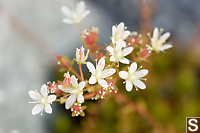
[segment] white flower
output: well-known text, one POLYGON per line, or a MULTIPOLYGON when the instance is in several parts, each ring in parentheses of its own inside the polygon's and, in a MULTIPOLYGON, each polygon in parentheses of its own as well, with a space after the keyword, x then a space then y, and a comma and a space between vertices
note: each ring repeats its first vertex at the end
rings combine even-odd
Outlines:
POLYGON ((117 42, 115 46, 114 44, 114 48, 110 46, 109 46, 106 48, 110 53, 112 56, 110 57, 110 61, 114 62, 118 62, 116 63, 120 62, 124 64, 129 64, 129 60, 126 58, 124 57, 126 56, 132 52, 133 51, 133 47, 127 47, 123 49, 122 48, 124 44, 126 45, 124 41, 121 40, 117 42))
POLYGON ((29 95, 32 99, 36 101, 37 102, 29 102, 32 103, 39 103, 37 104, 36 104, 32 110, 32 114, 35 115, 41 112, 41 116, 42 115, 43 109, 48 113, 50 114, 52 113, 52 109, 50 105, 51 103, 52 105, 52 102, 56 100, 56 95, 49 95, 48 97, 48 92, 46 84, 44 84, 43 86, 42 84, 41 91, 41 96, 38 92, 34 91, 29 91, 29 95))
POLYGON ((77 24, 81 22, 90 12, 89 10, 86 10, 86 6, 84 2, 82 1, 78 3, 75 9, 75 6, 74 9, 71 9, 67 7, 63 6, 62 6, 61 10, 63 14, 64 14, 66 18, 63 19, 64 24, 65 23, 72 24, 77 24))
POLYGON ((149 49, 157 52, 163 51, 162 52, 165 50, 174 47, 170 44, 167 44, 166 41, 170 36, 170 33, 168 32, 162 35, 161 36, 162 30, 161 28, 160 32, 157 27, 155 29, 154 27, 153 37, 151 39, 151 46, 149 46, 149 49))
POLYGON ((140 80, 147 80, 141 77, 143 77, 147 75, 148 74, 148 70, 147 69, 137 70, 137 63, 135 62, 133 62, 130 67, 128 72, 124 71, 120 71, 119 74, 119 76, 123 79, 127 81, 125 81, 126 83, 126 89, 127 91, 131 91, 133 87, 133 85, 135 86, 136 90, 138 90, 137 87, 141 89, 145 89, 146 87, 146 85, 140 80))
POLYGON ((130 34, 130 31, 127 31, 125 25, 124 27, 124 23, 122 22, 117 26, 112 26, 112 37, 111 38, 113 43, 116 43, 121 40, 125 40, 130 34))
POLYGON ((77 47, 76 52, 76 60, 78 64, 82 64, 81 63, 85 64, 88 57, 89 52, 89 48, 87 51, 86 56, 84 52, 85 50, 83 47, 83 45, 79 50, 77 47))
POLYGON ((95 67, 91 62, 88 62, 86 63, 87 67, 92 74, 89 80, 89 84, 95 84, 97 81, 102 87, 107 88, 108 88, 108 84, 104 78, 106 78, 112 75, 116 72, 116 70, 112 68, 103 70, 105 66, 105 60, 103 56, 99 61, 97 65, 96 66, 96 70, 95 67))
POLYGON ((84 102, 83 89, 85 86, 85 81, 83 81, 78 84, 76 77, 73 75, 72 74, 71 79, 72 87, 66 87, 62 85, 59 85, 58 88, 64 92, 69 93, 68 96, 69 94, 69 96, 66 101, 65 106, 66 109, 70 109, 70 108, 76 101, 76 99, 79 103, 83 103, 84 102))

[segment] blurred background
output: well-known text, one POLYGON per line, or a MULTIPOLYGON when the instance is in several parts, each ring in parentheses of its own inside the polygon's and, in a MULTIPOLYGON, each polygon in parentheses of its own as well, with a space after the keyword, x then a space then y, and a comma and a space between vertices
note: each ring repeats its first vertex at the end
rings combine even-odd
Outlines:
POLYGON ((62 5, 69 5, 78 2, 73 0, 0 0, 0 133, 65 133, 69 132, 80 133, 111 133, 109 132, 124 133, 142 132, 144 133, 163 132, 172 133, 185 132, 185 117, 200 116, 200 109, 199 105, 200 97, 200 17, 200 0, 110 0, 106 1, 98 0, 85 0, 86 5, 91 12, 89 16, 83 21, 82 25, 83 29, 95 26, 99 28, 100 45, 110 42, 111 30, 112 25, 118 24, 123 21, 130 31, 138 31, 145 34, 152 31, 155 26, 171 32, 171 36, 169 40, 175 46, 165 52, 167 53, 153 54, 148 61, 142 64, 146 68, 150 70, 148 76, 147 89, 128 93, 122 88, 120 91, 128 96, 127 97, 135 102, 140 109, 148 110, 151 115, 145 116, 145 111, 141 115, 128 104, 124 104, 121 100, 111 96, 103 100, 85 102, 87 106, 86 113, 86 117, 81 117, 71 118, 71 112, 64 109, 64 105, 59 105, 55 103, 53 106, 53 114, 50 115, 46 114, 41 117, 40 115, 32 116, 31 111, 34 105, 27 102, 31 101, 28 95, 29 90, 39 90, 42 84, 51 81, 59 79, 59 68, 54 52, 60 55, 69 56, 72 60, 75 56, 75 48, 82 46, 77 28, 73 25, 64 24, 62 21, 63 15, 60 10, 62 5), (162 131, 156 127, 161 127, 166 130, 162 131))

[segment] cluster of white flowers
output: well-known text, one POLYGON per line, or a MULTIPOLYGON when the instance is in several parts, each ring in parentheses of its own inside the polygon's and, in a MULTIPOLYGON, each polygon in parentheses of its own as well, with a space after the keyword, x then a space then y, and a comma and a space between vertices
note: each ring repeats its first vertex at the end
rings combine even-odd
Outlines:
MULTIPOLYGON (((132 53, 134 49, 132 45, 128 43, 127 38, 131 39, 134 43, 138 41, 138 38, 131 38, 135 32, 129 32, 122 21, 119 25, 112 26, 112 35, 111 39, 112 43, 106 47, 105 51, 111 55, 107 61, 105 56, 101 57, 98 61, 96 58, 96 68, 92 63, 87 61, 88 56, 90 50, 88 49, 85 56, 85 50, 83 46, 80 49, 76 48, 75 60, 79 66, 81 76, 74 72, 74 75, 70 76, 69 72, 64 74, 64 79, 62 83, 51 83, 49 87, 45 84, 41 87, 41 95, 36 91, 29 91, 30 96, 35 102, 30 103, 37 103, 34 107, 32 111, 33 115, 40 113, 40 111, 42 115, 43 109, 49 114, 53 113, 50 104, 57 99, 55 94, 60 94, 62 93, 63 97, 59 95, 60 99, 64 99, 66 109, 71 109, 73 111, 72 116, 78 116, 79 114, 84 117, 84 112, 82 111, 86 108, 80 105, 84 102, 84 92, 86 87, 86 90, 88 86, 98 83, 97 86, 100 87, 98 93, 99 93, 98 97, 104 98, 107 92, 114 92, 116 93, 114 80, 109 80, 117 72, 118 77, 124 79, 125 87, 127 91, 132 91, 134 85, 136 90, 141 89, 145 89, 146 85, 140 80, 146 80, 145 76, 148 74, 148 70, 144 69, 140 70, 141 66, 138 70, 136 62, 131 62, 126 56, 132 53), (88 69, 91 74, 89 81, 85 80, 83 75, 81 65, 85 63, 88 69), (126 65, 124 70, 122 71, 119 70, 119 62, 126 65), (106 62, 111 62, 112 64, 105 68, 106 62), (78 84, 77 76, 81 82, 78 84), (126 66, 131 63, 130 67, 126 66), (87 82, 91 85, 86 85, 87 82), (117 68, 111 68, 115 66, 117 68), (123 71, 126 69, 128 69, 127 71, 123 71), (49 96, 49 91, 51 93, 49 96)), ((153 37, 150 37, 150 33, 149 35, 151 42, 151 47, 149 44, 141 53, 141 57, 148 57, 152 50, 153 51, 160 52, 172 47, 172 44, 165 44, 170 35, 169 31, 161 36, 162 31, 155 28, 153 33, 153 37)), ((77 4, 77 7, 73 9, 63 6, 61 9, 62 13, 67 17, 63 19, 63 23, 74 24, 78 24, 91 12, 86 9, 85 3, 82 1, 77 4)), ((86 30, 83 33, 83 39, 86 39, 85 43, 96 45, 95 40, 99 40, 97 36, 99 32, 97 28, 92 28, 90 32, 86 30)), ((61 64, 66 62, 66 60, 62 58, 61 64)), ((63 65, 68 67, 70 63, 67 63, 67 65, 63 65)), ((96 97, 92 97, 97 99, 97 94, 96 97)), ((97 50, 96 53, 100 53, 97 50)))

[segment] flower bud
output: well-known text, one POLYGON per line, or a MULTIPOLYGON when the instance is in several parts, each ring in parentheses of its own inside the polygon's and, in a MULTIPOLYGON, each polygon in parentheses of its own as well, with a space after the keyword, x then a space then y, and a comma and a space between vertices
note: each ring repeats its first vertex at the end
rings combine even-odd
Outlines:
POLYGON ((68 68, 72 65, 71 64, 70 61, 63 57, 58 55, 55 53, 55 54, 57 57, 59 61, 59 65, 60 63, 63 67, 68 68))
POLYGON ((140 54, 139 56, 144 60, 144 59, 148 58, 151 52, 152 51, 148 50, 147 46, 140 54))
POLYGON ((88 57, 89 51, 89 50, 88 48, 86 56, 84 52, 85 50, 83 47, 83 45, 79 50, 77 47, 76 54, 76 60, 78 64, 82 64, 81 63, 85 64, 88 57))
POLYGON ((69 72, 68 72, 64 74, 65 80, 64 78, 63 84, 67 87, 69 87, 71 84, 71 78, 69 72))

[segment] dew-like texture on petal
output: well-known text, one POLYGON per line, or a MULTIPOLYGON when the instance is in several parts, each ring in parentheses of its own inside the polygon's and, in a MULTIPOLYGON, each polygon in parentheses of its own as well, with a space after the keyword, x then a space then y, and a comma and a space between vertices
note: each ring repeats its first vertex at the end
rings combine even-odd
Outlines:
POLYGON ((131 62, 126 58, 122 58, 124 59, 120 59, 119 61, 124 64, 129 64, 131 62))
POLYGON ((81 93, 79 94, 78 95, 77 100, 79 103, 83 103, 84 101, 84 97, 81 93))
POLYGON ((56 100, 56 95, 52 95, 48 96, 48 103, 51 103, 56 100))
POLYGON ((102 71, 104 69, 105 65, 105 60, 103 56, 98 62, 97 69, 97 71, 102 71))
POLYGON ((47 91, 47 87, 46 84, 43 84, 41 88, 41 94, 43 97, 47 97, 48 93, 47 91))
POLYGON ((66 87, 63 85, 58 85, 58 89, 59 89, 64 92, 70 93, 73 89, 68 87, 66 87))
POLYGON ((163 43, 165 43, 168 38, 170 37, 170 33, 168 32, 164 34, 160 37, 160 41, 163 43))
POLYGON ((119 76, 123 79, 127 79, 128 77, 128 72, 124 71, 120 71, 119 74, 119 76))
POLYGON ((106 48, 110 53, 112 56, 114 53, 114 48, 110 46, 106 47, 106 48))
POLYGON ((76 95, 74 94, 75 95, 70 95, 67 99, 65 104, 65 108, 68 109, 75 103, 76 99, 76 95))
POLYGON ((43 104, 36 104, 32 110, 32 115, 35 115, 39 113, 43 110, 44 106, 43 104))
POLYGON ((110 61, 116 61, 116 58, 113 56, 111 56, 110 59, 110 61))
POLYGON ((73 87, 77 88, 78 87, 78 83, 76 78, 73 74, 71 77, 71 82, 73 87))
POLYGON ((128 48, 124 48, 122 51, 122 55, 125 56, 129 55, 133 50, 133 47, 126 47, 128 48))
POLYGON ((71 17, 72 13, 70 9, 64 6, 61 7, 61 12, 67 17, 71 17))
POLYGON ((134 73, 137 69, 137 64, 138 63, 134 62, 130 65, 129 72, 130 73, 134 73))
POLYGON ((144 69, 140 70, 135 73, 137 76, 138 77, 143 77, 147 75, 148 74, 148 70, 147 69, 144 69))
POLYGON ((103 72, 102 70, 101 77, 104 78, 108 77, 112 75, 117 71, 115 69, 111 68, 109 69, 105 69, 103 72))
POLYGON ((108 88, 108 84, 107 81, 103 80, 104 79, 99 79, 98 82, 102 87, 107 88, 108 88))
POLYGON ((29 91, 29 95, 32 99, 37 101, 41 100, 42 96, 37 92, 33 91, 29 91))
POLYGON ((79 89, 81 90, 85 87, 85 83, 87 82, 83 81, 79 83, 79 89))
POLYGON ((92 74, 95 74, 95 69, 94 65, 90 62, 87 62, 86 65, 89 70, 92 74))
POLYGON ((50 105, 51 104, 46 104, 44 109, 46 113, 52 114, 50 113, 52 113, 52 109, 50 105))
POLYGON ((95 84, 97 81, 95 76, 91 76, 89 80, 89 84, 95 84))
POLYGON ((131 91, 133 87, 133 85, 131 81, 129 80, 127 80, 126 83, 126 89, 127 91, 131 91))
POLYGON ((134 80, 133 83, 135 86, 141 89, 145 89, 146 87, 146 85, 140 80, 134 80))

